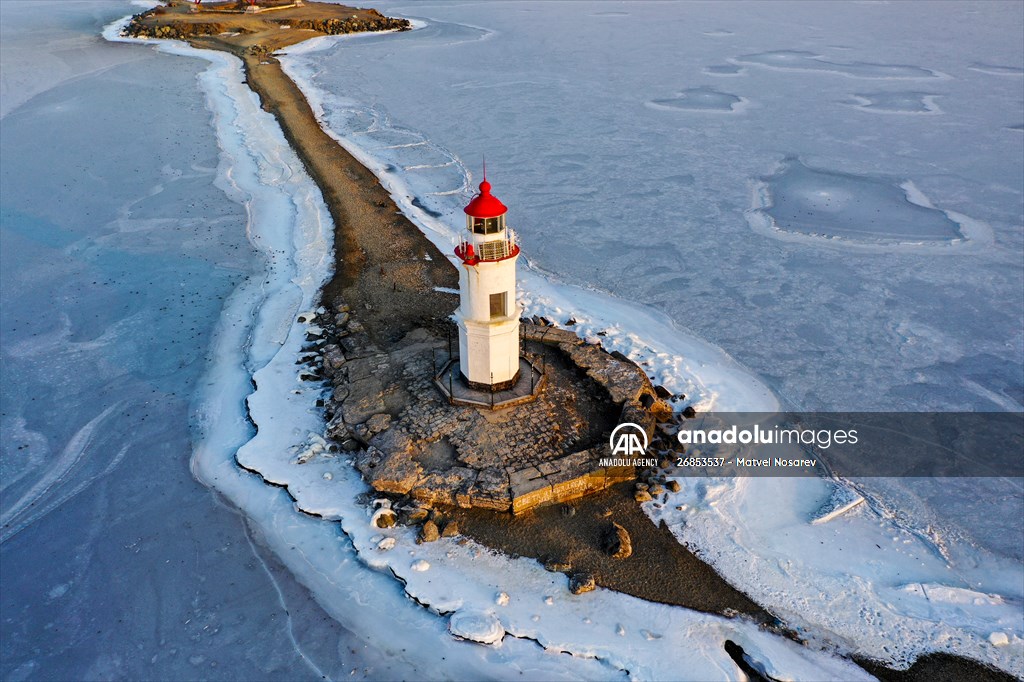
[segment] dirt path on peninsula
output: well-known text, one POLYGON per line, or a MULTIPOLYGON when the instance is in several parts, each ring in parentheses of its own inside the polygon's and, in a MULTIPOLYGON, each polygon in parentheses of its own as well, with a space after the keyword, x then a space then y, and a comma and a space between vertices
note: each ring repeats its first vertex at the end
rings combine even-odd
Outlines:
MULTIPOLYGON (((374 175, 347 152, 321 128, 304 96, 274 57, 243 54, 230 50, 242 59, 248 84, 260 98, 264 109, 275 116, 288 140, 321 190, 335 225, 335 275, 325 288, 323 298, 326 305, 340 298, 348 303, 373 340, 383 347, 417 327, 433 326, 450 315, 458 303, 453 295, 435 291, 435 287, 456 288, 458 284, 457 272, 447 259, 398 208, 374 175)), ((213 40, 193 40, 197 47, 216 47, 213 40)))

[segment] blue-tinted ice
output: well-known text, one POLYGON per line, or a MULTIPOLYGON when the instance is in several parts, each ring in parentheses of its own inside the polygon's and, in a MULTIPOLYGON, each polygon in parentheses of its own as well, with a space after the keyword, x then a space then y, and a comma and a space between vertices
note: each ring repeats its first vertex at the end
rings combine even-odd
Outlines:
POLYGON ((838 62, 830 61, 815 53, 801 50, 778 50, 735 57, 734 61, 742 63, 783 70, 828 72, 856 78, 875 79, 916 79, 941 77, 938 73, 930 69, 912 65, 859 62, 838 62))
MULTIPOLYGON (((0 614, 0 678, 12 681, 28 679, 241 679, 347 677, 356 669, 382 677, 411 677, 408 667, 366 672, 354 650, 361 649, 264 547, 243 517, 195 480, 190 469, 192 407, 224 301, 256 265, 244 210, 218 186, 218 146, 206 100, 195 79, 207 66, 200 60, 156 54, 145 46, 109 44, 98 37, 103 25, 130 12, 128 3, 103 2, 1 3, 5 85, 17 87, 10 100, 4 89, 0 143, 0 341, 2 413, 0 420, 0 614)), ((241 404, 241 397, 222 392, 223 404, 241 404)))
POLYGON ((677 110, 730 113, 737 110, 743 102, 742 98, 733 94, 719 91, 711 87, 706 86, 681 90, 674 97, 650 100, 650 104, 657 108, 673 109, 677 110))
POLYGON ((906 187, 892 181, 808 167, 796 159, 788 159, 780 172, 765 178, 768 205, 761 208, 772 220, 777 229, 813 236, 873 243, 897 242, 909 243, 947 242, 964 238, 957 224, 941 210, 911 202, 906 187))
POLYGON ((1024 75, 1024 68, 1016 66, 1002 65, 997 65, 982 63, 974 63, 969 68, 972 70, 993 75, 1008 76, 1015 76, 1019 77, 1024 75))
POLYGON ((943 113, 935 103, 936 94, 911 91, 859 93, 853 96, 854 100, 851 105, 861 110, 876 113, 909 114, 938 114, 943 113))
POLYGON ((704 73, 711 75, 728 76, 733 76, 740 75, 745 72, 746 68, 733 64, 723 64, 721 65, 712 65, 704 67, 704 73))

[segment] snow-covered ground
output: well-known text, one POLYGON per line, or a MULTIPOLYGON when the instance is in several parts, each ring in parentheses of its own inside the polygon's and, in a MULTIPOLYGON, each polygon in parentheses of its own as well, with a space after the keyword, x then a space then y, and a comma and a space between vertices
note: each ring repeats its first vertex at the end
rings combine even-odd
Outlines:
MULTIPOLYGON (((993 479, 849 484, 869 499, 852 512, 820 524, 810 523, 833 491, 819 479, 690 479, 666 506, 648 505, 734 584, 800 628, 810 647, 800 647, 745 624, 602 591, 569 598, 564 577, 449 540, 416 546, 408 530, 369 526, 370 511, 354 502, 364 487, 346 461, 323 454, 298 463, 324 426, 315 406, 319 388, 298 380, 293 362, 305 335, 298 314, 315 305, 317 288, 328 274, 331 224, 316 190, 270 117, 243 85, 237 61, 171 44, 160 54, 132 45, 95 45, 48 70, 43 95, 4 112, 4 676, 264 676, 275 670, 330 679, 354 672, 370 677, 739 678, 722 643, 738 642, 756 665, 778 679, 850 679, 859 672, 830 654, 858 652, 900 665, 921 651, 949 649, 1022 674, 1021 481, 993 479), (209 512, 211 498, 158 467, 181 461, 188 403, 194 420, 192 472, 247 517, 247 533, 209 512), (25 566, 45 546, 60 563, 69 556, 97 557, 73 568, 74 577, 36 586, 25 566), (189 94, 196 75, 211 114, 218 158, 193 161, 157 138, 163 130, 205 144, 210 151, 210 114, 189 94), (146 585, 155 597, 110 608, 103 586, 112 578, 146 585), (129 137, 136 165, 81 163, 129 137), (97 265, 117 270, 113 299, 90 290, 97 265), (17 148, 8 130, 30 145, 63 130, 49 157, 17 148), (54 209, 45 189, 80 188, 67 207, 54 209), (32 401, 58 398, 61 418, 41 418, 32 401), (105 506, 151 512, 117 525, 105 506), (450 633, 493 639, 507 632, 499 645, 467 644, 450 633), (151 566, 155 577, 147 584, 121 565, 151 566), (118 71, 124 54, 143 60, 143 71, 118 71), (40 216, 85 233, 40 229, 40 216), (175 61, 180 84, 169 86, 165 71, 175 61), (8 221, 9 205, 36 220, 8 221), (155 477, 169 507, 152 502, 155 477), (64 549, 88 518, 82 543, 64 549), (75 129, 83 118, 95 121, 89 136, 75 129), (36 253, 23 241, 28 233, 46 248, 36 253), (281 489, 237 467, 235 457, 281 489), (980 521, 1001 514, 1000 533, 980 521), (108 560, 129 553, 147 552, 134 562, 108 560)), ((579 321, 580 332, 637 357, 661 381, 700 406, 721 409, 1021 409, 1021 6, 946 4, 946 17, 922 9, 928 5, 489 3, 381 7, 386 11, 423 16, 416 32, 326 40, 296 48, 284 59, 333 134, 376 171, 402 207, 446 253, 474 181, 478 155, 486 151, 495 191, 509 206, 528 261, 520 293, 530 311, 579 321), (910 216, 910 232, 862 224, 886 204, 910 216), (950 54, 948 32, 956 28, 962 50, 950 54), (807 229, 801 206, 826 230, 807 229)), ((105 1, 84 6, 76 26, 116 16, 105 1)))

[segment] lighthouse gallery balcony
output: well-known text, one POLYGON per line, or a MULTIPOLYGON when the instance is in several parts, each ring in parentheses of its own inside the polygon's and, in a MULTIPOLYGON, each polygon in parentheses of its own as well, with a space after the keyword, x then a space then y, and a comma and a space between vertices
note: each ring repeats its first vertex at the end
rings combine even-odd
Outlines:
POLYGON ((516 256, 519 252, 519 248, 515 242, 514 235, 510 234, 509 238, 493 240, 480 243, 476 246, 466 241, 461 242, 455 249, 455 253, 464 263, 471 264, 479 262, 490 262, 499 261, 516 256))

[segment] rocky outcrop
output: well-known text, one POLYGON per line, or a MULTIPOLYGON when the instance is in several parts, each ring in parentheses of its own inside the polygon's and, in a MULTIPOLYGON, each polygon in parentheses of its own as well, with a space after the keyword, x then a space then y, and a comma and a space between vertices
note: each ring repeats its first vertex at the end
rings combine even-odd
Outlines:
MULTIPOLYGON (((190 13, 186 14, 169 12, 162 6, 135 16, 124 29, 123 34, 132 37, 185 40, 203 36, 211 36, 238 31, 242 29, 237 20, 232 18, 232 12, 223 10, 205 13, 190 13)), ((274 16, 261 17, 268 28, 281 27, 310 30, 329 35, 387 31, 404 31, 412 28, 408 19, 385 17, 375 10, 366 10, 363 17, 353 16, 344 18, 328 17, 313 19, 296 18, 288 15, 286 7, 281 10, 267 13, 274 16)), ((258 55, 269 54, 272 50, 264 45, 255 45, 248 48, 248 53, 258 55)))
MULTIPOLYGON (((406 19, 386 17, 378 14, 376 18, 365 19, 351 18, 343 20, 334 18, 311 20, 302 20, 292 23, 292 27, 311 30, 330 35, 369 32, 388 31, 392 30, 403 31, 411 29, 411 23, 406 19)), ((369 11, 375 13, 375 9, 369 11)))
MULTIPOLYGON (((607 436, 618 422, 631 421, 652 429, 664 404, 641 369, 629 360, 617 359, 597 346, 585 344, 573 333, 554 327, 523 324, 524 346, 544 355, 548 384, 535 402, 495 412, 449 403, 432 381, 440 361, 447 358, 445 339, 421 327, 390 343, 386 352, 373 343, 357 319, 359 314, 338 300, 330 311, 323 308, 301 320, 311 325, 310 346, 314 374, 330 380, 334 388, 327 404, 328 434, 343 451, 352 452, 354 464, 374 490, 398 497, 396 509, 402 521, 415 523, 422 518, 406 510, 449 506, 481 508, 519 513, 540 505, 570 501, 636 476, 634 466, 602 466, 600 461, 608 456, 607 436)), ((611 552, 629 552, 628 537, 611 552)))
POLYGON ((608 352, 598 345, 584 343, 575 333, 551 326, 538 326, 522 324, 524 338, 555 346, 562 350, 575 365, 586 371, 587 375, 607 391, 613 403, 622 405, 619 423, 632 422, 644 428, 651 438, 656 423, 670 419, 674 411, 652 384, 644 371, 630 359, 618 351, 608 352))
POLYGON ((225 32, 229 29, 225 24, 215 21, 199 23, 193 23, 175 22, 168 14, 166 19, 150 20, 150 13, 144 13, 134 17, 121 33, 128 37, 146 38, 185 40, 195 37, 217 35, 225 32))

